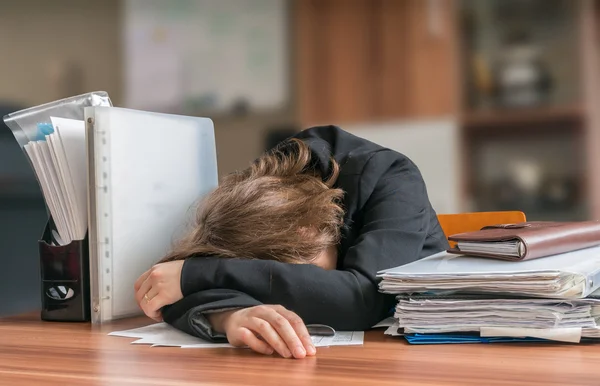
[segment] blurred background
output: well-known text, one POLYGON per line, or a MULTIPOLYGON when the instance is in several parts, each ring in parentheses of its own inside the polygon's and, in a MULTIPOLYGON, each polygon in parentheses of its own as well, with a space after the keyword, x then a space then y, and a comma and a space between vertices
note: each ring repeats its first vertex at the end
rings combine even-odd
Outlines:
MULTIPOLYGON (((215 121, 220 175, 242 168, 263 151, 301 129, 320 124, 332 124, 407 154, 422 170, 433 205, 439 213, 497 210, 523 210, 530 220, 569 220, 600 219, 600 74, 600 2, 592 0, 161 0, 3 0, 0 4, 0 115, 54 100, 95 90, 107 90, 115 106, 208 117, 215 121)), ((39 296, 37 242, 47 217, 39 189, 28 163, 9 130, 0 123, 0 315, 38 308, 39 296)))

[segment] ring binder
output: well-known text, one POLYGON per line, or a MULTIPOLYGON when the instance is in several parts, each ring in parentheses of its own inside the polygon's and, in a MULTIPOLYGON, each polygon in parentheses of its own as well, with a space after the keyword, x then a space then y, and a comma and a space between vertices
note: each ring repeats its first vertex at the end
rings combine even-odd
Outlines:
POLYGON ((88 220, 91 310, 91 323, 100 323, 141 314, 141 310, 133 295, 133 289, 136 279, 168 252, 173 242, 195 211, 193 209, 197 200, 218 186, 217 158, 213 122, 207 118, 165 114, 105 106, 87 107, 83 110, 86 128, 88 179, 88 220))
POLYGON ((53 245, 52 231, 55 227, 51 217, 46 225, 42 238, 38 241, 40 258, 41 288, 41 297, 42 301, 41 320, 48 321, 83 322, 90 321, 90 296, 88 235, 82 240, 74 240, 66 245, 53 245))

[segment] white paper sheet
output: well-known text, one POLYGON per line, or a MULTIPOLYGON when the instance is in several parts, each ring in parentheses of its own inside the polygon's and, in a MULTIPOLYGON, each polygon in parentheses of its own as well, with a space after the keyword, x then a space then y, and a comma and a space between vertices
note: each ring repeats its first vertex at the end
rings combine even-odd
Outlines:
POLYGON ((52 138, 51 143, 56 152, 58 163, 58 168, 62 174, 64 186, 71 213, 73 217, 74 231, 73 231, 75 239, 83 239, 87 230, 87 163, 85 129, 85 123, 81 120, 77 120, 51 117, 52 124, 56 132, 48 136, 52 138))
POLYGON ((480 330, 480 337, 514 337, 519 338, 524 337, 537 338, 570 343, 579 343, 582 335, 582 328, 560 328, 546 329, 524 328, 491 327, 490 327, 482 327, 480 330))
POLYGON ((51 186, 51 191, 59 206, 62 218, 66 224, 67 236, 63 235, 63 239, 68 238, 69 243, 73 238, 72 228, 74 228, 69 213, 65 195, 64 188, 59 180, 58 174, 55 163, 53 161, 49 145, 47 141, 37 141, 38 149, 40 150, 41 158, 46 175, 51 186))
POLYGON ((385 335, 394 336, 402 336, 403 334, 398 332, 398 331, 400 327, 398 322, 396 320, 396 322, 387 328, 385 332, 384 333, 385 335))
POLYGON ((87 161, 85 141, 85 126, 84 121, 51 117, 54 133, 45 136, 45 140, 31 141, 23 147, 30 159, 39 182, 47 205, 58 232, 53 232, 55 241, 61 244, 68 244, 73 240, 80 240, 84 238, 87 230, 87 180, 86 169, 87 161))
MULTIPOLYGON (((184 333, 165 323, 157 323, 142 327, 128 330, 111 332, 107 335, 132 338, 139 338, 131 344, 149 344, 153 347, 161 346, 165 346, 187 348, 211 348, 234 347, 226 343, 212 343, 196 337, 184 333)), ((360 345, 364 344, 364 332, 360 331, 351 332, 343 332, 337 331, 335 335, 331 337, 319 336, 312 336, 313 343, 316 347, 360 345)))
POLYGON ((432 296, 422 295, 399 299, 395 314, 400 326, 410 333, 449 333, 461 331, 478 331, 482 328, 512 328, 516 329, 529 328, 537 330, 558 330, 568 328, 596 328, 596 323, 593 308, 597 301, 593 299, 569 300, 502 298, 478 297, 474 295, 461 297, 457 295, 453 296, 432 296))
POLYGON ((338 346, 357 345, 362 345, 364 341, 364 332, 360 331, 350 332, 345 332, 337 331, 334 336, 311 336, 313 343, 316 347, 338 346))
POLYGON ((38 158, 36 149, 35 142, 32 141, 25 145, 24 148, 32 164, 42 190, 43 195, 50 213, 53 218, 57 228, 59 232, 62 230, 59 216, 57 207, 52 196, 50 192, 50 187, 45 177, 42 165, 38 158))
POLYGON ((443 252, 428 257, 412 263, 379 272, 378 276, 383 278, 379 285, 380 291, 391 294, 456 291, 484 293, 514 293, 524 296, 569 299, 576 299, 584 297, 600 287, 600 246, 542 258, 516 262, 485 258, 470 257, 443 252))
POLYGON ((59 198, 58 187, 55 182, 51 177, 50 168, 54 167, 50 159, 48 144, 44 141, 32 141, 24 146, 26 152, 30 159, 41 187, 46 202, 59 234, 61 235, 61 241, 65 244, 71 243, 71 239, 69 235, 68 227, 64 211, 64 205, 61 205, 59 198), (43 149, 45 147, 48 157, 44 157, 44 153, 43 149))
POLYGON ((395 318, 393 317, 389 317, 381 321, 372 327, 373 329, 377 328, 388 327, 392 326, 395 322, 395 318))

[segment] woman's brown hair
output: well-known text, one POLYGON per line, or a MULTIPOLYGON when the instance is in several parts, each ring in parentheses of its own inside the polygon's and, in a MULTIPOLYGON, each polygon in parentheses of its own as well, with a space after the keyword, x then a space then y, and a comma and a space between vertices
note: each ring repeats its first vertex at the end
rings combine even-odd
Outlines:
POLYGON ((333 159, 331 176, 322 176, 311 164, 311 153, 306 143, 293 138, 260 157, 248 169, 226 176, 215 190, 200 202, 192 231, 176 243, 171 251, 161 262, 185 259, 196 256, 214 256, 230 258, 264 259, 292 263, 309 263, 321 252, 339 242, 344 213, 340 203, 343 191, 332 188, 339 174, 339 166, 333 159))

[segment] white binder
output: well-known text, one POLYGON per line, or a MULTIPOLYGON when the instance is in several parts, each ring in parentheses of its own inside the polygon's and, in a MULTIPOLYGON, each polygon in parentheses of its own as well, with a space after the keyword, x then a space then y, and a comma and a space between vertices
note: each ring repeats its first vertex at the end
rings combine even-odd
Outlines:
POLYGON ((168 250, 173 240, 194 214, 196 201, 218 186, 217 163, 213 123, 210 119, 153 113, 113 107, 85 107, 87 145, 88 149, 90 275, 92 322, 99 323, 140 314, 141 311, 135 301, 133 288, 135 280, 161 258, 168 250))

